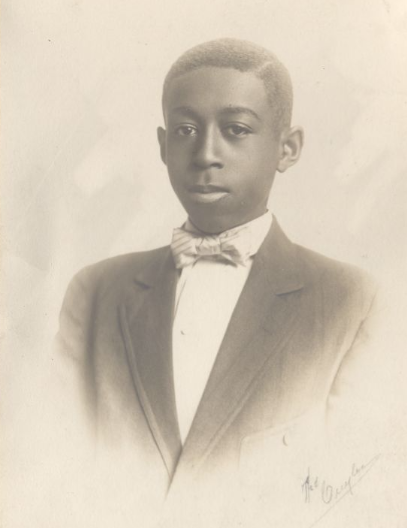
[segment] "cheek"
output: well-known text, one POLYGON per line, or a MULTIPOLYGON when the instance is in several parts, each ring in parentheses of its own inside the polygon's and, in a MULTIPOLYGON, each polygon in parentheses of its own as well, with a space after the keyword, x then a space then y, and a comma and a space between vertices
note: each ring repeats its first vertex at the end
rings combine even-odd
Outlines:
POLYGON ((260 204, 267 202, 273 180, 272 174, 267 172, 266 167, 258 167, 259 171, 257 174, 255 172, 249 173, 245 179, 239 183, 239 193, 241 198, 245 203, 253 205, 260 204))
POLYGON ((184 146, 173 145, 167 149, 167 163, 168 167, 176 167, 176 168, 184 166, 188 164, 191 156, 190 149, 184 146))

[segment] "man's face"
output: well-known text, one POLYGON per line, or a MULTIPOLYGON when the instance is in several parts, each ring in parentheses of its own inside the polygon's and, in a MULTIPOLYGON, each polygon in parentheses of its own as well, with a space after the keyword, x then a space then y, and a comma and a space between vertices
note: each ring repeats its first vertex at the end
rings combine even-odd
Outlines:
POLYGON ((158 129, 162 159, 167 166, 171 185, 195 226, 208 233, 217 233, 257 218, 266 211, 268 198, 275 174, 282 156, 282 143, 275 130, 273 112, 269 104, 263 82, 252 73, 243 73, 233 69, 213 68, 205 67, 180 76, 171 82, 164 105, 164 114, 167 130, 158 129))

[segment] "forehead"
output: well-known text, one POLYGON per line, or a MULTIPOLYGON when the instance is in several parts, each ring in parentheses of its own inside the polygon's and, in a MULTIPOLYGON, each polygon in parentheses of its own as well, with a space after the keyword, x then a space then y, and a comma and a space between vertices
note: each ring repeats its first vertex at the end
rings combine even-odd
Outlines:
POLYGON ((190 108, 199 113, 204 114, 222 111, 226 108, 245 108, 260 116, 271 111, 263 81, 252 72, 241 72, 237 70, 226 68, 204 67, 184 74, 172 80, 168 88, 164 101, 164 111, 168 116, 176 113, 183 108, 190 108))

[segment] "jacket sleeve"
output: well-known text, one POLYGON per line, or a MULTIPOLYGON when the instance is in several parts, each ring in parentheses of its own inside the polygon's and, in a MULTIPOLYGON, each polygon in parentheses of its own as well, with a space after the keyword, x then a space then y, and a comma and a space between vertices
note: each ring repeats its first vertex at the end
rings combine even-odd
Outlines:
POLYGON ((404 363, 402 350, 394 327, 395 315, 391 306, 383 297, 383 293, 379 291, 374 300, 338 370, 328 398, 327 407, 327 433, 330 457, 331 475, 341 475, 346 467, 354 488, 349 507, 354 514, 364 519, 371 519, 372 526, 396 526, 404 501, 400 490, 405 477, 401 472, 406 454, 405 448, 407 437, 402 417, 406 410, 403 401, 400 379, 404 363))
POLYGON ((85 268, 75 275, 69 285, 63 301, 59 319, 59 329, 55 339, 51 357, 54 382, 56 386, 57 403, 61 406, 60 411, 63 417, 70 417, 68 426, 82 422, 84 427, 88 427, 91 423, 90 418, 95 414, 95 387, 93 379, 92 358, 92 325, 95 290, 91 268, 85 268))

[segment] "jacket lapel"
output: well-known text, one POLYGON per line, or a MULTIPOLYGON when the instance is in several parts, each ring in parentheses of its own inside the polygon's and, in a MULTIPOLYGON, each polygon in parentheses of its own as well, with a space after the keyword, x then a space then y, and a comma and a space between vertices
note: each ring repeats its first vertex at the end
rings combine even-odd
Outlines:
POLYGON ((298 300, 295 295, 289 295, 302 289, 303 284, 300 267, 297 261, 295 246, 285 237, 274 217, 272 227, 254 261, 252 269, 238 302, 230 322, 182 453, 179 466, 187 466, 201 464, 248 399, 265 364, 269 359, 277 365, 281 351, 295 328, 295 320, 298 315, 298 300))
POLYGON ((168 249, 160 266, 151 265, 137 275, 133 289, 121 309, 121 324, 134 384, 151 431, 171 478, 177 463, 181 449, 181 442, 178 427, 174 394, 172 360, 172 323, 177 274, 170 251, 168 249))

